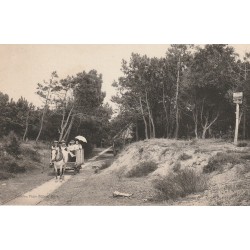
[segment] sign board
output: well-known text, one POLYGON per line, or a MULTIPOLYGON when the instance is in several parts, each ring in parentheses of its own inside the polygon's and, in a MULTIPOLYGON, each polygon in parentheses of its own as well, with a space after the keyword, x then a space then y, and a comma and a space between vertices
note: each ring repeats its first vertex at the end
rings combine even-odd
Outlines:
POLYGON ((233 93, 233 102, 235 103, 242 104, 243 94, 243 92, 235 92, 237 93, 233 93))

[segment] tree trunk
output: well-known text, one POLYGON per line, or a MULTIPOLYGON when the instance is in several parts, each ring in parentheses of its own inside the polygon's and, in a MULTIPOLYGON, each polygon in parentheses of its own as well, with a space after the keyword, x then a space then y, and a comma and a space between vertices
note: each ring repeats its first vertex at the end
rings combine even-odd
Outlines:
POLYGON ((202 139, 205 139, 206 135, 207 128, 204 127, 203 130, 202 135, 202 139))
POLYGON ((67 117, 66 121, 64 121, 65 119, 65 111, 66 113, 65 109, 63 112, 63 116, 61 124, 61 128, 60 132, 59 141, 61 141, 64 137, 64 133, 66 128, 67 128, 70 118, 71 115, 74 108, 74 105, 70 110, 70 111, 67 117))
POLYGON ((146 102, 149 115, 149 120, 150 134, 150 138, 155 138, 155 127, 153 118, 151 109, 150 108, 147 96, 147 91, 146 94, 146 102), (151 128, 151 124, 152 126, 152 131, 151 128))
POLYGON ((136 141, 139 141, 138 126, 138 121, 136 119, 136 141))
POLYGON ((198 139, 198 113, 196 107, 193 111, 193 114, 194 126, 195 124, 194 129, 196 139, 198 139))
POLYGON ((142 115, 145 127, 145 136, 147 140, 148 138, 148 132, 147 123, 144 113, 142 104, 141 97, 139 98, 140 104, 141 113, 142 115))
POLYGON ((195 138, 198 139, 198 132, 197 123, 195 123, 195 138))
POLYGON ((36 139, 36 143, 37 143, 40 137, 43 127, 44 120, 45 114, 47 110, 47 108, 45 105, 42 115, 41 122, 39 132, 36 139))
MULTIPOLYGON (((43 125, 45 114, 47 110, 48 106, 48 102, 51 89, 51 87, 49 87, 46 98, 45 104, 42 115, 40 127, 39 132, 36 139, 36 143, 37 143, 41 134, 43 127, 43 125)), ((52 83, 52 80, 51 81, 52 83)))
POLYGON ((26 119, 25 130, 23 137, 23 141, 25 141, 28 131, 29 121, 29 116, 30 110, 28 110, 26 119))
POLYGON ((71 119, 71 121, 69 125, 67 130, 62 139, 66 141, 68 141, 69 136, 72 128, 75 117, 75 115, 73 115, 71 119))
POLYGON ((168 113, 165 101, 165 94, 164 83, 163 86, 163 105, 165 113, 166 125, 164 127, 164 137, 168 137, 169 131, 169 122, 168 113))
POLYGON ((175 100, 176 104, 176 124, 175 135, 175 139, 178 139, 179 127, 179 105, 178 101, 179 95, 179 90, 180 74, 181 59, 181 55, 179 55, 179 58, 177 68, 177 72, 176 89, 176 96, 175 100))
POLYGON ((245 109, 244 107, 243 114, 243 139, 246 139, 246 114, 245 109))
POLYGON ((152 128, 150 119, 150 115, 148 115, 148 119, 149 131, 149 138, 152 138, 152 128))
POLYGON ((207 130, 211 127, 218 118, 219 117, 219 113, 217 113, 217 115, 214 119, 209 125, 208 120, 208 114, 207 117, 205 119, 205 124, 201 126, 203 127, 202 139, 205 139, 207 130))

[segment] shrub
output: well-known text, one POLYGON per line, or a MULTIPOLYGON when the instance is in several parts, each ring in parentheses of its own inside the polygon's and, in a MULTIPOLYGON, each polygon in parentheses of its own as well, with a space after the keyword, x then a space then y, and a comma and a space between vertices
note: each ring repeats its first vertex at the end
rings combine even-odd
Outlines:
POLYGON ((171 149, 167 148, 162 151, 161 156, 165 155, 166 153, 167 152, 171 149))
POLYGON ((247 147, 249 145, 245 142, 239 142, 237 145, 237 147, 247 147))
POLYGON ((102 170, 108 168, 113 163, 113 159, 108 159, 110 160, 106 160, 100 165, 102 166, 95 167, 94 165, 95 170, 94 173, 98 173, 102 170))
POLYGON ((18 162, 13 156, 9 155, 5 156, 4 156, 0 158, 1 166, 0 164, 1 171, 11 173, 22 173, 26 171, 26 168, 23 166, 18 164, 18 162))
POLYGON ((144 162, 140 163, 137 165, 127 173, 126 177, 140 177, 145 176, 154 171, 157 169, 157 165, 156 163, 152 161, 147 161, 149 162, 144 162))
POLYGON ((94 156, 93 152, 94 146, 92 143, 84 143, 83 145, 84 153, 84 157, 86 158, 90 158, 94 156))
POLYGON ((38 152, 30 148, 23 148, 21 151, 24 156, 28 157, 33 161, 37 162, 41 162, 40 155, 38 152))
POLYGON ((184 153, 179 156, 179 160, 180 160, 184 161, 192 158, 192 156, 185 153, 184 153))
POLYGON ((180 171, 181 167, 181 163, 178 161, 176 161, 173 166, 173 171, 176 172, 180 171))
POLYGON ((112 161, 114 160, 111 159, 107 160, 101 165, 99 169, 102 170, 108 168, 110 166, 112 166, 110 165, 114 162, 112 161))
POLYGON ((250 160, 250 155, 243 155, 242 154, 241 159, 250 160))
POLYGON ((193 145, 197 144, 198 140, 199 139, 193 139, 189 144, 189 145, 193 145))
POLYGON ((198 149, 195 149, 194 154, 201 153, 202 152, 200 148, 196 148, 198 149))
POLYGON ((14 177, 11 173, 4 172, 0 171, 0 180, 4 180, 14 177))
POLYGON ((220 171, 222 170, 224 165, 228 163, 230 163, 234 165, 237 164, 241 163, 242 161, 237 154, 217 153, 216 155, 211 157, 209 160, 207 165, 205 167, 204 165, 203 172, 206 173, 210 173, 214 171, 220 171))
POLYGON ((194 170, 185 168, 187 169, 181 170, 177 173, 171 173, 163 178, 164 179, 156 180, 154 183, 154 188, 155 188, 159 191, 161 200, 162 199, 175 199, 180 197, 184 197, 190 194, 191 194, 204 191, 207 187, 207 179, 204 175, 196 173, 194 170))
POLYGON ((16 134, 12 131, 6 136, 4 136, 3 141, 3 147, 6 152, 11 155, 16 157, 21 153, 20 150, 20 146, 21 142, 18 138, 16 134))

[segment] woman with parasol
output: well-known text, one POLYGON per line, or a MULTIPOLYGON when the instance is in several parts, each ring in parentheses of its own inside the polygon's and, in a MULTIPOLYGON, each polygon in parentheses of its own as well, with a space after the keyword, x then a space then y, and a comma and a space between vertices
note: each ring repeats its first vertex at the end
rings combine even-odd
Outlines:
POLYGON ((82 166, 80 165, 84 164, 84 152, 83 145, 82 145, 84 142, 87 143, 87 141, 85 137, 81 136, 77 136, 76 138, 75 136, 76 145, 75 143, 76 155, 76 164, 82 166))

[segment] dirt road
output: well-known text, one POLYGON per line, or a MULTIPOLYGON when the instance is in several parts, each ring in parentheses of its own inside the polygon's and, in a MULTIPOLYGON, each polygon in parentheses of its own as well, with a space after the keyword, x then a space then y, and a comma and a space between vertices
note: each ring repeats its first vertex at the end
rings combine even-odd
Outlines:
MULTIPOLYGON (((44 199, 49 197, 53 199, 53 192, 59 188, 63 185, 65 185, 72 177, 73 179, 73 175, 69 175, 65 174, 65 177, 63 181, 55 180, 54 178, 31 190, 3 204, 6 205, 39 205, 44 199)), ((84 170, 84 168, 88 168, 89 165, 94 163, 97 159, 106 153, 109 152, 108 158, 113 158, 112 149, 111 147, 107 149, 101 152, 96 156, 90 159, 86 164, 82 166, 84 170)))

